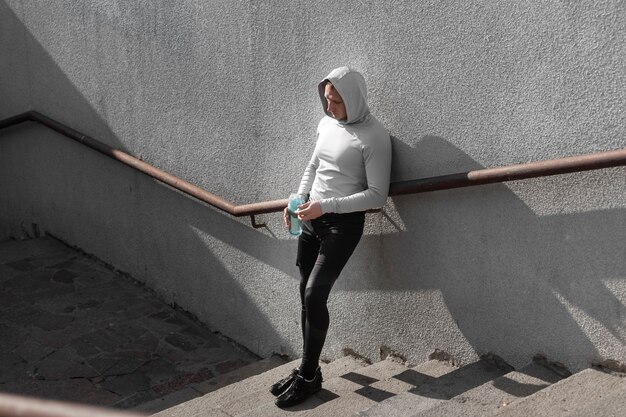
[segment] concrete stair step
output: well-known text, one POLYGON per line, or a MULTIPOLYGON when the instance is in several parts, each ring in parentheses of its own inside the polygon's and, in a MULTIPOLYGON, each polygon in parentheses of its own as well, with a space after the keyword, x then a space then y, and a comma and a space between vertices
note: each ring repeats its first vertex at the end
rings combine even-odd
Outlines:
POLYGON ((182 389, 148 402, 135 407, 131 408, 132 411, 140 413, 153 414, 186 402, 203 395, 201 393, 190 387, 186 387, 182 389))
POLYGON ((231 384, 202 396, 154 414, 155 417, 189 417, 197 414, 206 409, 210 409, 222 402, 238 396, 255 389, 261 384, 266 384, 287 373, 293 368, 298 366, 300 360, 295 360, 274 368, 261 374, 243 380, 235 384, 231 384))
POLYGON ((430 409, 425 411, 416 412, 413 417, 479 417, 496 413, 501 407, 506 407, 517 399, 529 396, 563 379, 564 377, 537 363, 534 362, 518 371, 513 371, 461 394, 430 409))
POLYGON ((566 378, 539 362, 534 362, 518 371, 507 372, 500 363, 483 359, 460 368, 433 359, 410 369, 392 358, 370 365, 350 355, 322 366, 324 382, 322 391, 298 406, 283 411, 274 405, 274 398, 269 392, 269 386, 299 365, 300 359, 282 365, 277 358, 262 361, 174 394, 160 401, 180 402, 194 396, 186 390, 204 390, 206 394, 155 414, 159 417, 263 417, 300 416, 310 417, 327 416, 395 417, 480 417, 487 416, 510 417, 542 416, 583 417, 592 416, 596 417, 622 416, 626 407, 626 378, 594 368, 590 368, 566 378))
POLYGON ((506 373, 489 361, 483 359, 426 381, 404 392, 384 400, 366 410, 359 412, 358 415, 362 417, 391 417, 400 416, 404 417, 426 411, 438 406, 443 402, 499 377, 506 373))
POLYGON ((413 388, 417 385, 425 383, 457 369, 453 366, 444 362, 433 360, 412 368, 407 368, 403 365, 387 360, 374 365, 363 372, 366 378, 356 378, 352 375, 343 376, 338 382, 336 387, 329 383, 324 388, 336 394, 337 398, 331 398, 323 404, 315 409, 307 411, 301 414, 309 417, 334 415, 341 416, 350 416, 413 388), (384 372, 378 371, 375 366, 385 366, 384 372))
MULTIPOLYGON (((432 381, 458 369, 458 368, 449 364, 449 363, 437 360, 432 360, 416 366, 400 374, 394 376, 394 379, 406 384, 406 389, 402 392, 406 392, 423 384, 431 383, 432 381)), ((399 413, 395 415, 401 415, 403 407, 397 401, 397 395, 379 402, 370 407, 359 412, 354 416, 380 416, 393 415, 399 413)), ((424 398, 422 402, 413 411, 430 408, 438 404, 444 400, 436 399, 430 399, 424 398)), ((398 394, 403 396, 403 393, 398 394)))
POLYGON ((285 360, 275 356, 261 360, 203 382, 191 384, 187 386, 183 389, 133 408, 132 411, 151 413, 155 413, 175 406, 182 403, 229 385, 243 380, 255 375, 257 375, 284 364, 285 360))
POLYGON ((507 406, 502 408, 494 414, 500 417, 523 417, 532 416, 539 417, 548 416, 552 417, 563 416, 576 411, 592 402, 600 400, 611 392, 619 388, 623 378, 592 368, 588 368, 556 383, 532 395, 514 402, 507 406))
POLYGON ((375 383, 383 378, 388 378, 408 369, 403 365, 390 360, 386 360, 374 364, 332 375, 324 373, 324 381, 322 391, 308 399, 301 405, 284 410, 277 408, 274 404, 273 398, 266 403, 237 417, 276 417, 290 415, 307 416, 314 415, 347 415, 351 413, 340 412, 337 408, 337 401, 343 400, 345 396, 370 384, 375 383), (332 413, 328 414, 328 406, 333 403, 332 413))
POLYGON ((405 390, 409 388, 406 383, 398 380, 393 380, 394 376, 409 370, 406 366, 390 358, 376 363, 368 367, 342 375, 325 383, 321 392, 316 395, 323 402, 319 406, 299 413, 300 415, 309 417, 326 416, 347 416, 368 407, 379 398, 387 398, 405 390))
MULTIPOLYGON (((182 417, 205 416, 231 416, 248 411, 270 401, 274 398, 269 392, 269 387, 278 380, 289 374, 293 368, 297 367, 301 363, 298 359, 272 369, 263 373, 232 384, 156 414, 155 417, 182 417)), ((322 364, 322 371, 325 378, 331 378, 361 367, 365 365, 364 361, 348 356, 327 364, 322 364)))
POLYGON ((596 400, 584 405, 577 409, 565 414, 565 417, 587 417, 591 416, 598 417, 623 417, 626 413, 626 379, 622 378, 622 380, 617 388, 596 400))
POLYGON ((235 401, 225 404, 219 408, 234 416, 244 416, 248 417, 253 416, 276 416, 302 414, 297 411, 305 410, 317 407, 324 402, 324 397, 329 398, 333 398, 334 394, 325 389, 328 384, 344 375, 364 372, 362 371, 372 366, 365 361, 347 356, 322 367, 322 372, 324 380, 324 386, 322 390, 318 395, 310 397, 303 403, 288 410, 282 410, 275 406, 274 402, 275 397, 270 394, 268 390, 270 384, 263 387, 261 392, 253 393, 243 401, 235 401))
POLYGON ((206 394, 246 379, 250 377, 258 375, 285 364, 285 360, 276 356, 275 356, 259 361, 235 370, 226 374, 211 379, 207 381, 190 385, 190 387, 204 394, 206 394))

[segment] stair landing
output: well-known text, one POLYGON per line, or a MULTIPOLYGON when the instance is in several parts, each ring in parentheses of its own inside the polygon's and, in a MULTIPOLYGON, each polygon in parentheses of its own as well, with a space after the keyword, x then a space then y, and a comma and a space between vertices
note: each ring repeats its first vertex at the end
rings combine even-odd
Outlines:
MULTIPOLYGON (((193 398, 219 387, 211 385, 215 378, 249 365, 248 373, 240 372, 239 380, 277 365, 274 361, 265 361, 251 367, 259 358, 236 347, 181 310, 173 308, 161 300, 151 291, 93 258, 66 246, 53 238, 48 237, 31 240, 0 242, 0 372, 0 391, 57 400, 85 403, 126 409, 135 408, 145 412, 153 412, 193 398)), ((232 374, 227 383, 236 382, 232 374)))

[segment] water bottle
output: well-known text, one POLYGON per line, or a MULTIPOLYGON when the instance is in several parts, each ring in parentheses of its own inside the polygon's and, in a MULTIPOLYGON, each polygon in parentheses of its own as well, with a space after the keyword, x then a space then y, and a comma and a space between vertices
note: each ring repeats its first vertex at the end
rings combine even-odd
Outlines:
POLYGON ((290 224, 289 233, 294 236, 299 236, 302 232, 301 223, 294 211, 298 210, 298 206, 304 203, 305 201, 302 195, 296 194, 291 194, 289 198, 288 209, 290 224))

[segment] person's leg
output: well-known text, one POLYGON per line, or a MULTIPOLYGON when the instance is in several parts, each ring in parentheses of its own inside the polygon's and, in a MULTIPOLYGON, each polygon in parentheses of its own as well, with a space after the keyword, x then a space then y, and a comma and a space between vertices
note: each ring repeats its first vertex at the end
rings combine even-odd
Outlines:
POLYGON ((304 348, 306 321, 307 313, 305 301, 305 292, 308 281, 317 259, 320 248, 320 242, 313 230, 310 222, 302 222, 302 234, 299 236, 296 265, 298 266, 300 274, 300 282, 299 291, 301 303, 301 324, 303 347, 304 348))
POLYGON ((304 338, 304 349, 303 358, 297 375, 293 376, 293 381, 286 390, 276 399, 275 404, 281 408, 293 406, 300 403, 313 394, 320 391, 322 382, 322 375, 318 370, 320 354, 324 344, 329 323, 329 316, 326 304, 331 288, 357 245, 363 230, 364 217, 361 213, 353 215, 325 215, 311 222, 314 237, 319 239, 319 247, 311 269, 312 252, 307 251, 299 252, 299 264, 302 276, 301 287, 301 296, 303 300, 304 338))
MULTIPOLYGON (((301 317, 303 352, 304 352, 305 329, 306 323, 306 311, 304 301, 304 294, 306 285, 318 255, 319 249, 319 242, 313 231, 309 222, 302 222, 302 232, 298 240, 298 248, 296 264, 299 268, 301 278, 300 283, 301 317)), ((299 372, 299 368, 296 368, 287 376, 283 378, 271 386, 270 391, 273 395, 278 396, 284 393, 293 382, 299 372)))
POLYGON ((362 234, 364 217, 357 214, 329 216, 330 220, 326 220, 320 224, 313 223, 320 239, 319 251, 313 267, 309 274, 303 294, 304 309, 306 313, 304 337, 304 353, 299 373, 306 379, 312 379, 319 364, 319 359, 326 337, 329 326, 329 314, 327 306, 328 298, 333 285, 358 244, 362 234))

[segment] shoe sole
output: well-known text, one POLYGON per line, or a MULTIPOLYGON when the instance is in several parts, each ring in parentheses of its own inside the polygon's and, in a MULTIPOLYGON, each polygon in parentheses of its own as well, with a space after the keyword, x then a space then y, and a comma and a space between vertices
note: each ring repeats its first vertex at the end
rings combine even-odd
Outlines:
POLYGON ((301 400, 295 403, 291 404, 280 404, 277 398, 276 402, 275 400, 275 405, 281 409, 288 408, 301 404, 314 395, 321 391, 322 386, 321 384, 322 380, 319 385, 308 395, 301 400))

